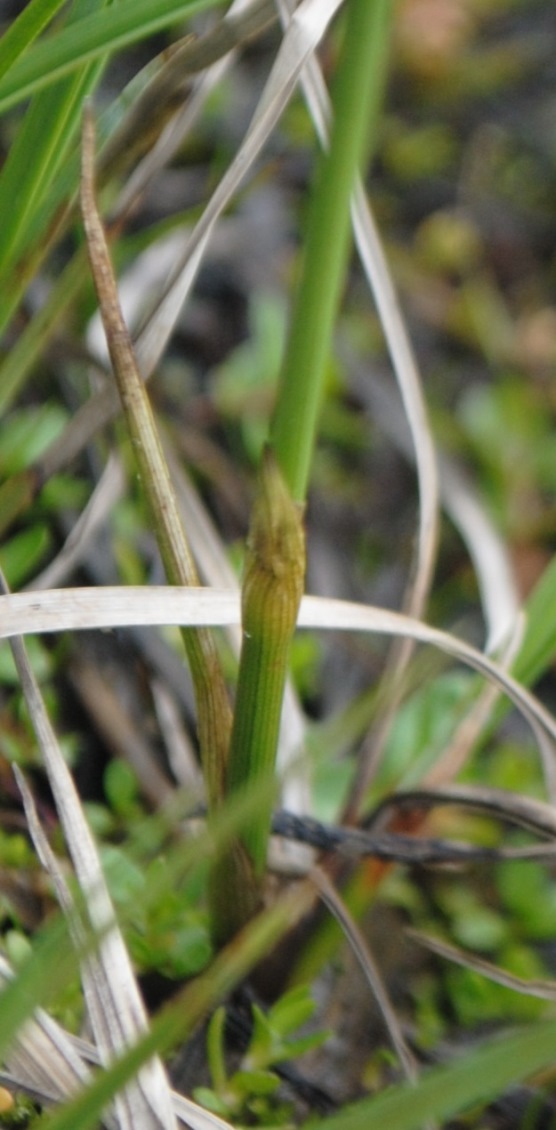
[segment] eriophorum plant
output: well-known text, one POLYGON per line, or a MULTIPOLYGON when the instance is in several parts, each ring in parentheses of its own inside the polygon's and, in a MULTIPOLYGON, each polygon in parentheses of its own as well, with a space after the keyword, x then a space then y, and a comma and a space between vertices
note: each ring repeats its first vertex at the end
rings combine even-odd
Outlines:
MULTIPOLYGON (((545 862, 552 857, 555 720, 527 688, 550 668, 554 571, 542 556, 554 481, 545 381, 555 334, 540 284, 506 290, 500 251, 481 216, 479 185, 500 180, 506 200, 526 184, 495 128, 486 147, 472 129, 465 148, 450 117, 454 98, 492 98, 509 79, 491 46, 493 32, 513 36, 502 2, 495 18, 472 8, 451 23, 442 4, 429 19, 421 0, 307 0, 234 4, 224 15, 215 0, 32 0, 20 11, 0 11, 1 213, 0 518, 4 580, 0 630, 13 640, 13 663, 2 654, 2 779, 6 818, 0 841, 4 950, 1 1034, 8 1119, 36 1117, 16 1104, 21 1093, 50 1127, 133 1127, 303 1121, 334 1109, 339 1125, 421 1126, 485 1104, 548 1065, 552 1057, 554 987, 542 960, 556 923, 545 862), (425 396, 368 198, 369 183, 418 338, 429 378, 425 396), (523 1029, 454 1057, 451 1038, 491 1021, 522 1021, 523 1029), (504 538, 452 455, 458 447, 474 458, 504 538), (539 579, 523 617, 515 563, 532 560, 539 579), (264 301, 282 335, 248 330, 264 301), (438 558, 439 496, 469 554, 443 528, 438 558), (440 206, 437 193, 457 167, 461 196, 440 206), (532 728, 534 743, 507 718, 509 702, 532 728), (296 1031, 318 999, 317 1034, 296 1031), (354 596, 354 602, 304 596, 305 590, 354 596), (400 393, 379 376, 388 356, 400 393), (394 449, 416 465, 414 488, 394 449), (472 64, 484 36, 480 81, 472 64), (233 1032, 248 999, 241 1041, 233 1032), (375 640, 383 634, 394 641, 384 655, 375 640)), ((512 38, 514 76, 532 64, 512 38)))

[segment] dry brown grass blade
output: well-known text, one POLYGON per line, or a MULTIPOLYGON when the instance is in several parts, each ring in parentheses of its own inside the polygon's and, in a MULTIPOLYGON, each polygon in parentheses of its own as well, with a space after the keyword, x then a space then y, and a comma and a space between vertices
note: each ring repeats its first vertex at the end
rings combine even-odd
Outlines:
POLYGON ((406 1077, 411 1082, 416 1082, 418 1075, 418 1065, 405 1040, 394 1009, 390 1001, 381 976, 365 939, 345 904, 324 871, 318 867, 313 867, 310 876, 322 900, 339 923, 352 950, 361 968, 381 1013, 394 1048, 406 1077))
MULTIPOLYGON (((139 374, 131 340, 121 312, 116 282, 111 263, 105 234, 97 207, 94 188, 94 125, 90 108, 84 114, 81 194, 83 218, 92 273, 101 311, 113 369, 145 497, 149 506, 164 567, 170 584, 197 585, 198 577, 181 521, 171 480, 147 394, 139 374)), ((198 631, 184 630, 183 635, 196 693, 199 739, 209 801, 212 806, 220 803, 225 795, 226 763, 231 725, 231 709, 215 643, 209 631, 202 629, 198 631)))
POLYGON ((450 785, 443 788, 431 788, 424 783, 422 787, 392 794, 375 811, 366 827, 373 828, 376 823, 380 824, 385 812, 416 808, 432 809, 443 806, 457 806, 488 814, 499 820, 528 830, 551 839, 556 839, 556 811, 552 805, 525 795, 490 787, 466 785, 450 785))
POLYGON ((153 178, 173 157, 196 121, 208 97, 234 61, 237 48, 265 30, 277 20, 270 0, 234 0, 230 8, 216 25, 203 35, 187 38, 175 48, 171 56, 144 89, 120 129, 100 155, 99 175, 139 140, 143 151, 145 144, 145 124, 155 119, 150 128, 152 133, 160 133, 155 142, 128 178, 120 193, 112 220, 119 223, 133 207, 137 199, 146 189, 153 178), (201 71, 206 72, 192 82, 192 77, 201 71))
POLYGON ((514 975, 493 964, 440 940, 412 929, 407 929, 407 935, 431 952, 454 963, 484 976, 488 979, 505 987, 522 994, 550 1001, 556 1001, 556 981, 541 979, 525 979, 514 975))

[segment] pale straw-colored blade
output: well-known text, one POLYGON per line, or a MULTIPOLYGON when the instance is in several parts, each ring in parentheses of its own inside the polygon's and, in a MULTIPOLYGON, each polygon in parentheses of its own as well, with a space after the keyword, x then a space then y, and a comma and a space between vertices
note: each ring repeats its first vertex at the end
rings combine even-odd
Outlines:
POLYGON ((165 292, 135 343, 138 364, 143 375, 147 376, 156 366, 166 346, 180 311, 188 294, 214 227, 222 213, 242 183, 284 110, 295 88, 303 65, 318 45, 335 13, 341 5, 341 0, 302 0, 288 27, 244 140, 230 166, 220 181, 189 239, 187 248, 176 268, 165 292))
MULTIPOLYGON (((59 817, 81 891, 85 901, 90 928, 98 937, 97 955, 82 962, 82 979, 92 1027, 102 1062, 107 1064, 141 1037, 147 1030, 148 1022, 104 878, 97 851, 76 790, 48 717, 37 682, 30 666, 22 640, 17 636, 10 641, 23 693, 40 748, 59 817)), ((119 1130, 170 1130, 175 1123, 166 1076, 159 1060, 154 1058, 115 1100, 114 1108, 119 1130)), ((34 826, 35 837, 41 844, 45 859, 50 857, 48 845, 37 820, 34 826)), ((32 805, 27 792, 28 817, 32 819, 32 805)))
POLYGON ((94 541, 98 532, 104 525, 116 502, 122 497, 125 484, 125 476, 121 462, 116 455, 112 454, 87 504, 77 519, 60 551, 44 570, 34 578, 26 587, 30 589, 47 589, 62 585, 86 559, 88 548, 94 541))
MULTIPOLYGON (((88 1065, 100 1065, 99 1052, 91 1043, 68 1032, 41 1008, 34 1011, 32 1020, 25 1024, 8 1058, 6 1082, 32 1092, 40 1100, 47 1102, 61 1102, 93 1079, 88 1065)), ((171 1091, 172 1108, 179 1121, 193 1130, 233 1130, 228 1122, 175 1091, 171 1091)), ((8 962, 0 955, 0 987, 12 979, 14 974, 8 962)), ((103 1124, 110 1130, 115 1126, 113 1118, 105 1114, 103 1124)), ((139 1123, 135 1130, 143 1130, 139 1123)))
MULTIPOLYGON (((224 626, 240 622, 239 594, 227 590, 154 587, 141 587, 52 590, 42 593, 9 594, 0 598, 0 638, 34 632, 51 632, 97 627, 157 624, 224 626)), ((375 633, 402 638, 407 636, 420 643, 431 645, 469 666, 500 687, 530 723, 542 753, 545 774, 550 797, 556 796, 556 721, 537 699, 492 659, 455 636, 398 613, 353 602, 307 596, 302 599, 298 620, 298 627, 328 630, 375 633)))

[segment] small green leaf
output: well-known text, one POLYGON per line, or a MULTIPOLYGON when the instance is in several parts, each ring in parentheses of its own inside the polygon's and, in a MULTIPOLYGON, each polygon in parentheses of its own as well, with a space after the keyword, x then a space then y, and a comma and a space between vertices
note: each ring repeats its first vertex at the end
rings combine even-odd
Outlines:
POLYGON ((37 524, 17 535, 0 549, 0 563, 11 588, 16 589, 20 588, 36 571, 45 558, 51 543, 51 536, 49 528, 43 524, 37 524))
POLYGON ((270 1062, 275 1044, 275 1036, 268 1018, 257 1005, 253 1005, 252 1011, 253 1031, 247 1061, 255 1067, 270 1062))
POLYGON ((296 1030, 313 1016, 316 1004, 310 995, 307 987, 303 985, 295 988, 283 995, 270 1011, 269 1016, 269 1022, 273 1029, 283 1037, 296 1030))
POLYGON ((3 420, 0 426, 0 472, 4 476, 11 475, 23 470, 36 460, 61 433, 67 421, 67 413, 57 404, 46 404, 40 408, 23 409, 12 413, 3 420))
POLYGON ((228 1113, 228 1105, 222 1100, 210 1088, 204 1087, 198 1087, 193 1090, 193 1097, 195 1102, 216 1114, 225 1117, 228 1113))
POLYGON ((223 1093, 228 1083, 224 1054, 224 1032, 226 1017, 226 1012, 224 1006, 220 1006, 215 1011, 209 1023, 207 1037, 207 1051, 210 1070, 215 1091, 219 1094, 223 1093))
POLYGON ((272 1093, 276 1090, 280 1083, 280 1079, 277 1075, 270 1071, 259 1069, 253 1070, 240 1070, 233 1075, 230 1081, 231 1087, 239 1094, 244 1097, 260 1095, 267 1095, 272 1093))

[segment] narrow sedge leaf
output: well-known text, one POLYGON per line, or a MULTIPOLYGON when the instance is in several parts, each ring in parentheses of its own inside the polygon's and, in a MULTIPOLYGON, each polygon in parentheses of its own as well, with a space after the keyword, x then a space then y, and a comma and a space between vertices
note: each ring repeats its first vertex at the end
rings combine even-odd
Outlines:
MULTIPOLYGON (((0 177, 0 214, 10 217, 10 223, 0 226, 0 278, 9 294, 6 280, 12 267, 27 250, 34 233, 37 216, 41 215, 41 231, 45 231, 52 217, 54 204, 49 194, 53 180, 63 164, 79 129, 83 99, 94 89, 101 75, 106 56, 97 62, 81 68, 71 78, 56 85, 47 99, 35 99, 31 104, 2 170, 0 177)), ((74 21, 89 7, 87 0, 78 0, 71 9, 74 21)), ((13 308, 12 302, 6 301, 0 320, 0 330, 5 327, 13 308)))
POLYGON ((66 0, 31 0, 17 18, 4 32, 0 41, 0 78, 11 68, 17 59, 34 40, 62 6, 66 0))
POLYGON ((334 114, 329 151, 322 155, 310 203, 299 287, 293 314, 271 434, 277 457, 294 498, 302 502, 305 498, 334 325, 350 249, 350 200, 361 162, 375 123, 383 89, 388 29, 392 8, 391 0, 351 0, 346 6, 346 26, 344 46, 333 97, 334 114))
POLYGON ((135 43, 216 4, 219 0, 121 0, 120 4, 111 6, 109 20, 103 11, 88 15, 44 42, 37 43, 10 71, 0 83, 0 114, 12 106, 58 81, 88 63, 135 43))
MULTIPOLYGON (((150 511, 160 553, 170 585, 197 586, 199 580, 182 523, 172 482, 147 393, 140 376, 130 336, 123 318, 106 238, 96 203, 94 188, 94 125, 90 110, 84 114, 81 202, 89 256, 114 374, 141 482, 150 511)), ((227 792, 226 772, 232 720, 229 698, 214 638, 206 628, 184 629, 182 635, 188 658, 195 692, 200 751, 211 818, 222 805, 227 792)), ((227 938, 254 913, 256 906, 246 860, 237 841, 224 859, 217 859, 211 874, 210 892, 212 933, 217 944, 227 938)))
POLYGON ((556 1036, 556 1021, 549 1021, 499 1039, 484 1042, 449 1066, 434 1069, 425 1074, 416 1085, 403 1084, 392 1088, 378 1097, 345 1107, 340 1114, 312 1124, 315 1130, 367 1130, 371 1127, 386 1127, 390 1130, 418 1130, 431 1121, 442 1124, 479 1102, 491 1100, 508 1088, 523 1080, 553 1062, 556 1036))
POLYGON ((65 316, 68 304, 75 298, 87 276, 86 256, 82 247, 73 257, 54 282, 51 290, 45 302, 29 321, 3 360, 0 366, 0 415, 5 413, 23 386, 30 371, 58 327, 60 319, 65 316))

